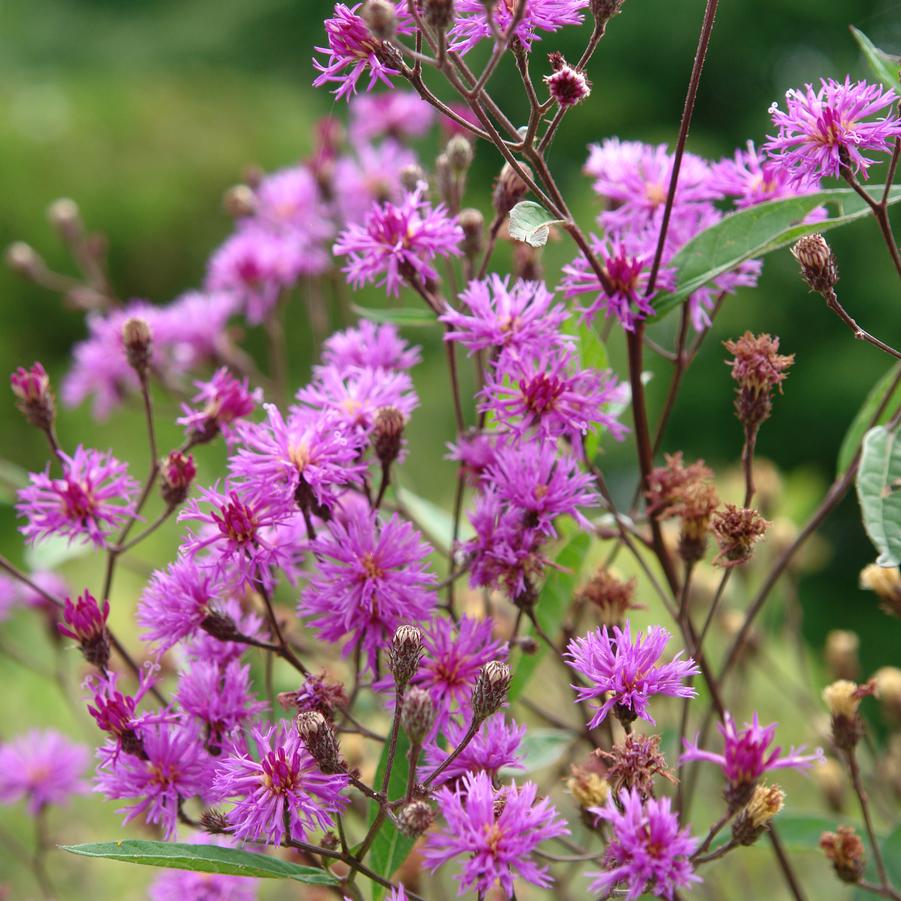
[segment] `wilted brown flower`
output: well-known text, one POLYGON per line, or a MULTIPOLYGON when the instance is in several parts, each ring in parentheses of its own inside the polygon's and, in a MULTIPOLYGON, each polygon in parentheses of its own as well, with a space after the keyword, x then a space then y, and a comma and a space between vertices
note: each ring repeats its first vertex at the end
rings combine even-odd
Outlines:
POLYGON ((728 503, 723 510, 714 515, 711 527, 719 545, 719 553, 713 562, 724 567, 731 567, 743 564, 750 559, 753 547, 767 531, 770 523, 758 514, 756 510, 738 507, 728 503))
POLYGON ((628 611, 637 607, 634 601, 636 582, 634 578, 624 582, 612 574, 608 568, 600 567, 578 594, 579 599, 591 605, 598 613, 601 624, 609 626, 622 624, 628 611))

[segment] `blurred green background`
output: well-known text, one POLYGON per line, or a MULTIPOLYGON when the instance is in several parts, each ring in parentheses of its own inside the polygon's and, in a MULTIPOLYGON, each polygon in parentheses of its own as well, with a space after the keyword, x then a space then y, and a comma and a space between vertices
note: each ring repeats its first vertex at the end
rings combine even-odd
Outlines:
MULTIPOLYGON (((221 210, 221 194, 251 163, 269 169, 289 164, 311 151, 311 123, 322 114, 345 112, 328 93, 312 90, 311 52, 330 4, 317 0, 3 0, 0 11, 0 245, 19 238, 37 247, 52 266, 66 270, 66 257, 45 219, 46 205, 59 196, 75 197, 89 226, 109 234, 112 279, 120 295, 164 302, 202 281, 207 256, 232 226, 221 210)), ((759 440, 758 453, 774 461, 784 475, 781 511, 801 518, 832 478, 840 439, 871 385, 887 370, 887 359, 852 337, 803 286, 787 251, 769 258, 759 287, 730 299, 686 381, 664 448, 702 457, 719 469, 733 465, 740 449, 740 430, 732 415, 732 388, 719 342, 748 328, 776 333, 798 361, 759 440)), ((901 6, 894 0, 746 0, 721 5, 688 148, 715 159, 751 138, 759 142, 768 130, 767 107, 789 87, 824 76, 867 75, 847 26, 854 23, 888 51, 901 51, 901 6)), ((571 112, 553 148, 551 164, 585 225, 592 219, 591 196, 580 170, 589 143, 607 136, 671 142, 675 136, 703 7, 702 0, 627 0, 623 14, 613 21, 589 72, 595 86, 591 100, 571 112)), ((805 635, 815 650, 829 629, 850 627, 861 633, 865 672, 897 660, 901 629, 878 612, 872 597, 857 590, 857 572, 873 557, 851 498, 824 528, 823 568, 799 582, 805 635)), ((83 316, 63 308, 58 298, 5 272, 0 270, 0 371, 41 359, 59 384, 71 345, 84 335, 83 316)), ((898 314, 899 289, 873 223, 867 220, 834 234, 844 304, 865 327, 895 344, 901 341, 898 314)), ((440 459, 453 428, 436 337, 417 331, 428 352, 416 380, 425 403, 411 425, 412 452, 405 479, 419 493, 444 501, 452 470, 440 459)), ((0 699, 0 737, 55 720, 59 711, 45 703, 46 686, 4 659, 0 668, 7 690, 0 699)), ((81 439, 144 465, 146 456, 134 414, 123 413, 98 426, 80 409, 62 413, 63 442, 81 439)), ((0 406, 3 457, 26 468, 45 458, 42 441, 21 421, 8 394, 0 406)), ((314 343, 300 306, 288 318, 294 382, 307 379, 314 343)), ((478 147, 469 204, 487 209, 487 190, 499 164, 491 148, 478 147)), ((608 476, 618 496, 628 499, 635 477, 628 446, 609 450, 608 476)), ((137 896, 145 875, 113 867, 119 878, 112 893, 89 883, 98 898, 137 896)), ((524 117, 524 102, 503 70, 491 86, 514 120, 524 117)), ((577 58, 586 30, 571 29, 539 45, 577 58)), ((12 509, 1 507, 3 551, 21 560, 12 509)), ((74 822, 83 814, 112 829, 112 806, 79 801, 74 822)), ((572 251, 562 242, 549 248, 546 261, 549 281, 572 251)), ((652 410, 660 405, 668 377, 663 366, 649 388, 652 410)), ((65 874, 78 873, 66 897, 85 897, 84 869, 64 864, 65 874)), ((35 626, 17 625, 24 649, 43 647, 35 626)), ((26 875, 12 877, 14 898, 34 892, 26 875)), ((2 810, 0 821, 16 829, 25 822, 2 810)), ((71 732, 84 726, 73 721, 60 726, 71 732)), ((438 145, 423 146, 425 162, 438 145)), ((171 554, 171 539, 158 550, 171 554)))

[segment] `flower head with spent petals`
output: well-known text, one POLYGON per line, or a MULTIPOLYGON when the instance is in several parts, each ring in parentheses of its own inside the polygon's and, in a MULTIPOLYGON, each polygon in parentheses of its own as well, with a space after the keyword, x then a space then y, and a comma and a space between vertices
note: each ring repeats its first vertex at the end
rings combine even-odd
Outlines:
POLYGON ((654 695, 688 698, 696 696, 695 690, 684 684, 684 679, 699 673, 699 669, 691 658, 680 659, 681 651, 668 663, 659 663, 660 658, 671 636, 663 627, 648 627, 647 632, 632 636, 630 623, 627 619, 624 629, 614 625, 610 631, 606 626, 570 641, 566 655, 570 666, 589 680, 588 686, 575 686, 578 700, 604 699, 588 725, 594 729, 612 709, 620 719, 630 722, 637 717, 655 723, 648 710, 649 701, 654 695))
POLYGON ((783 113, 775 102, 768 110, 779 134, 769 138, 764 147, 775 164, 784 169, 792 180, 798 182, 828 176, 838 177, 844 167, 867 178, 869 168, 875 161, 864 154, 870 151, 887 153, 893 138, 901 137, 901 117, 891 109, 898 98, 894 92, 864 81, 852 82, 847 76, 844 82, 822 79, 818 90, 808 83, 803 90, 791 89, 786 94, 786 109, 783 113), (883 115, 876 119, 870 118, 883 111, 883 115))
POLYGON ((701 749, 698 744, 686 741, 681 761, 708 761, 720 766, 728 782, 726 797, 731 809, 737 809, 746 803, 759 779, 768 771, 782 768, 804 769, 823 759, 822 749, 817 749, 813 755, 803 755, 803 748, 791 748, 786 756, 780 757, 781 747, 769 748, 775 735, 777 724, 761 727, 756 712, 751 723, 746 723, 744 729, 738 729, 729 713, 718 728, 724 740, 724 749, 721 755, 701 749))
POLYGON ((311 617, 311 624, 325 641, 336 642, 346 638, 345 654, 359 646, 374 670, 379 649, 389 643, 398 625, 426 620, 435 600, 431 590, 437 578, 428 570, 426 560, 431 550, 411 524, 394 515, 386 521, 363 506, 354 505, 329 523, 328 532, 319 536, 313 544, 317 567, 301 597, 299 613, 311 617))
POLYGON ((474 888, 480 894, 486 893, 498 882, 507 896, 512 896, 517 876, 544 889, 553 883, 547 868, 535 863, 531 855, 544 840, 568 834, 569 830, 547 797, 537 800, 537 786, 532 781, 519 786, 513 783, 496 791, 488 773, 464 774, 454 790, 444 787, 436 793, 440 811, 448 828, 428 834, 424 850, 425 861, 433 872, 457 856, 466 857, 462 872, 456 876, 460 885, 459 896, 474 888))
POLYGON ((648 487, 646 494, 649 510, 661 518, 682 517, 688 498, 696 486, 713 481, 713 472, 700 459, 686 466, 683 462, 682 451, 670 455, 665 455, 666 464, 653 469, 648 477, 648 487))
POLYGON ((29 543, 55 536, 87 540, 99 547, 107 546, 108 534, 135 516, 134 498, 139 485, 127 473, 127 465, 116 460, 111 453, 87 449, 79 445, 72 456, 60 452, 63 474, 62 478, 51 478, 49 465, 43 473, 29 473, 30 485, 19 490, 17 512, 28 521, 19 529, 29 543))
POLYGON ((247 377, 242 381, 234 378, 224 366, 216 372, 210 381, 194 383, 199 390, 193 401, 197 408, 183 405, 184 416, 178 419, 179 424, 186 426, 189 438, 196 444, 209 441, 221 432, 228 441, 234 436, 234 422, 250 415, 262 399, 261 389, 250 390, 247 377))
POLYGON ((595 878, 590 887, 591 894, 608 895, 619 883, 627 883, 626 901, 636 901, 646 890, 671 901, 677 889, 687 889, 702 879, 694 873, 690 858, 698 845, 687 827, 681 830, 677 815, 672 812, 670 798, 644 800, 638 791, 622 789, 616 799, 611 795, 605 807, 590 809, 598 818, 609 822, 613 836, 607 847, 604 860, 607 870, 587 875, 595 878))
POLYGON ((382 369, 397 372, 404 372, 421 362, 421 350, 419 346, 407 344, 393 323, 378 324, 362 318, 356 326, 332 334, 323 344, 322 363, 343 373, 356 368, 382 369))
MULTIPOLYGON (((526 731, 526 726, 520 726, 498 714, 483 722, 473 738, 453 761, 440 774, 435 781, 436 786, 458 782, 465 774, 484 772, 495 780, 502 769, 523 769, 521 758, 517 751, 526 731)), ((422 777, 443 762, 449 750, 459 745, 467 732, 467 725, 449 721, 442 732, 448 743, 448 750, 433 744, 426 747, 426 758, 428 766, 422 777)))
POLYGON ((732 504, 727 504, 724 510, 715 514, 712 521, 711 528, 719 543, 720 551, 714 562, 722 567, 733 567, 747 562, 751 557, 753 547, 765 534, 770 524, 753 509, 738 507, 732 504))
POLYGON ((372 208, 362 225, 352 224, 341 233, 334 247, 334 254, 349 257, 344 270, 350 283, 356 287, 371 283, 384 287, 389 295, 397 296, 404 281, 415 280, 425 285, 438 279, 438 275, 431 262, 436 258, 460 255, 463 230, 442 204, 434 207, 424 197, 426 185, 421 183, 416 189, 408 193, 400 204, 387 202, 372 208))
POLYGON ((628 612, 639 607, 635 602, 636 582, 634 578, 624 581, 618 578, 607 568, 601 567, 578 592, 577 599, 591 606, 603 625, 622 625, 628 612))
POLYGON ((349 802, 340 794, 349 782, 346 774, 326 775, 322 773, 295 729, 287 722, 265 728, 252 728, 251 735, 259 751, 260 759, 256 760, 236 746, 230 755, 221 759, 215 772, 214 793, 222 800, 237 798, 236 803, 225 815, 235 838, 250 840, 263 840, 279 846, 285 837, 287 825, 289 838, 303 841, 311 831, 330 828, 333 823, 332 816, 344 809, 349 802))
POLYGON ((73 742, 54 730, 34 730, 0 744, 0 804, 11 804, 25 798, 28 812, 34 816, 50 805, 66 804, 72 795, 83 793, 89 789, 81 779, 90 760, 87 747, 73 742))

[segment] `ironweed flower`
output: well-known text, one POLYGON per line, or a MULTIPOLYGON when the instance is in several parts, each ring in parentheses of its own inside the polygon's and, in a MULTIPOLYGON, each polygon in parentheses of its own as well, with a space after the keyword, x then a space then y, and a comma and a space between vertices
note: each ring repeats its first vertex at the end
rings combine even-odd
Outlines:
POLYGON ((356 326, 333 333, 323 344, 322 365, 332 367, 343 373, 359 368, 382 369, 397 372, 406 372, 422 361, 421 348, 416 345, 409 345, 401 336, 396 326, 391 323, 377 324, 363 318, 356 326))
MULTIPOLYGON (((519 726, 513 721, 506 721, 502 715, 491 717, 483 722, 476 734, 460 753, 439 775, 435 781, 436 786, 452 783, 456 784, 465 774, 485 772, 495 781, 502 769, 523 769, 522 758, 517 752, 526 731, 526 726, 519 726)), ((443 762, 450 750, 458 746, 465 736, 468 726, 451 720, 445 726, 443 733, 448 745, 447 750, 434 743, 426 747, 426 760, 429 765, 422 770, 423 777, 443 762)))
POLYGON ((20 367, 10 375, 11 388, 16 399, 18 407, 30 424, 46 432, 55 420, 55 401, 50 386, 50 380, 41 362, 36 362, 28 369, 20 367))
POLYGON ((590 96, 591 90, 591 83, 583 73, 567 64, 565 60, 559 52, 555 52, 548 55, 553 70, 552 74, 544 77, 550 96, 562 107, 566 108, 577 104, 590 96))
POLYGON ((758 514, 756 510, 738 507, 732 504, 727 504, 724 510, 714 514, 711 528, 718 542, 720 550, 714 562, 726 568, 741 565, 750 559, 754 545, 765 535, 770 523, 758 514))
POLYGON ((29 814, 35 816, 49 805, 64 805, 73 795, 84 793, 89 787, 81 780, 90 759, 87 747, 73 742, 55 730, 33 730, 0 743, 0 804, 10 805, 24 798, 29 814))
POLYGON ((427 133, 434 123, 436 116, 434 108, 412 91, 393 90, 384 93, 355 96, 350 103, 350 134, 353 142, 360 144, 386 135, 401 142, 413 138, 421 137, 427 133))
POLYGON ((178 423, 185 426, 189 437, 195 443, 208 442, 221 432, 228 442, 234 439, 235 422, 250 415, 263 398, 261 389, 250 390, 247 377, 242 382, 233 377, 226 367, 221 367, 210 380, 194 382, 198 392, 193 399, 196 408, 186 405, 182 406, 184 416, 178 419, 178 423))
POLYGON ((59 633, 77 641, 86 660, 101 670, 105 670, 109 660, 110 652, 109 637, 106 626, 110 609, 109 600, 104 600, 102 607, 89 591, 85 590, 74 603, 68 596, 64 601, 63 622, 56 625, 59 633))
POLYGON ((754 335, 747 330, 740 339, 723 342, 725 347, 734 358, 725 362, 731 369, 733 379, 737 382, 735 406, 737 417, 747 431, 755 432, 771 413, 774 388, 780 392, 788 370, 794 362, 794 355, 779 354, 779 339, 766 334, 754 335))

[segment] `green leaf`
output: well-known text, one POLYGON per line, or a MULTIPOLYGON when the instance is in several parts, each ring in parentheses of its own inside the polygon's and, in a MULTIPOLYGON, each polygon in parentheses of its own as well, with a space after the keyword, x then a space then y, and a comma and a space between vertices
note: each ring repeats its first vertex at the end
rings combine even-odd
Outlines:
POLYGON ((66 538, 57 536, 51 536, 26 547, 24 557, 26 565, 30 571, 52 571, 65 562, 85 556, 96 551, 95 546, 87 541, 71 541, 66 538))
POLYGON ((0 459, 0 503, 11 504, 16 503, 18 490, 28 485, 29 481, 27 471, 17 464, 5 459, 0 459))
MULTIPOLYGON (((389 880, 406 859, 416 841, 401 834, 389 819, 385 819, 371 847, 368 863, 373 871, 389 880)), ((388 798, 392 801, 405 793, 409 767, 408 755, 409 749, 409 740, 401 728, 398 737, 396 751, 388 786, 388 798)), ((373 785, 380 789, 387 764, 388 742, 385 742, 373 785)), ((386 891, 384 887, 373 884, 373 901, 381 901, 386 891)), ((370 804, 369 825, 374 821, 378 812, 378 805, 373 800, 370 804)))
MULTIPOLYGON (((595 329, 586 323, 579 317, 574 330, 577 339, 581 366, 586 369, 605 370, 610 366, 606 347, 595 329)), ((589 459, 594 459, 599 447, 601 438, 601 429, 594 429, 585 437, 585 453, 589 459)))
POLYGON ((837 461, 837 475, 840 476, 847 471, 867 429, 872 424, 883 424, 891 418, 901 403, 901 384, 895 388, 878 421, 873 422, 877 411, 886 399, 892 384, 901 370, 901 364, 895 364, 872 388, 848 429, 841 444, 837 461))
POLYGON ((857 492, 866 532, 879 552, 877 564, 884 567, 898 566, 901 561, 901 442, 897 442, 897 432, 878 425, 866 433, 857 478, 857 492))
MULTIPOLYGON (((826 190, 803 196, 765 202, 730 214, 692 239, 673 257, 672 264, 677 273, 677 286, 674 291, 658 296, 655 301, 655 319, 659 319, 674 309, 698 289, 747 260, 760 257, 791 244, 802 236, 815 232, 824 232, 870 215, 870 209, 851 188, 826 190), (804 218, 814 209, 824 205, 834 206, 838 212, 831 218, 815 223, 803 223, 804 218)), ((895 186, 890 193, 889 203, 901 201, 901 186, 895 186)), ((883 186, 870 186, 871 193, 881 197, 883 186)))
POLYGON ((896 887, 901 887, 901 825, 898 825, 886 838, 881 845, 884 860, 889 874, 890 880, 896 887))
MULTIPOLYGON (((409 515, 416 524, 435 546, 446 555, 450 549, 453 533, 453 517, 440 506, 400 486, 396 486, 395 495, 399 504, 409 515)), ((461 518, 459 533, 459 540, 466 541, 475 534, 470 523, 465 518, 461 518)))
POLYGON ((872 71, 885 87, 890 88, 901 95, 901 77, 899 77, 899 66, 901 66, 901 57, 889 54, 874 45, 870 39, 860 30, 852 26, 850 26, 851 33, 863 52, 872 71))
POLYGON ((544 246, 547 242, 551 225, 561 224, 565 221, 553 217, 540 205, 532 201, 524 201, 515 205, 509 215, 509 233, 511 238, 524 242, 535 248, 544 246))
POLYGON ((389 323, 402 327, 423 327, 437 324, 437 319, 434 312, 424 307, 418 307, 408 308, 404 307, 388 308, 367 308, 352 304, 352 310, 361 317, 380 324, 389 323))
POLYGON ((63 850, 77 855, 108 859, 143 865, 209 873, 272 879, 288 879, 312 885, 338 885, 338 880, 327 872, 265 855, 232 848, 206 845, 138 840, 120 841, 62 846, 63 850))
MULTIPOLYGON (((590 544, 590 536, 584 532, 578 532, 563 547, 554 560, 554 568, 550 569, 535 608, 535 615, 542 629, 553 637, 557 634, 565 611, 574 593, 582 566, 590 544)), ((546 645, 539 641, 536 652, 529 655, 518 653, 513 665, 514 671, 508 695, 511 702, 521 695, 547 649, 546 645)), ((530 632, 535 638, 535 629, 531 626, 530 632)))
POLYGON ((522 758, 522 768, 503 768, 500 773, 503 778, 514 778, 546 768, 556 763, 572 741, 572 736, 563 730, 534 728, 529 730, 523 738, 519 746, 519 752, 522 758))

